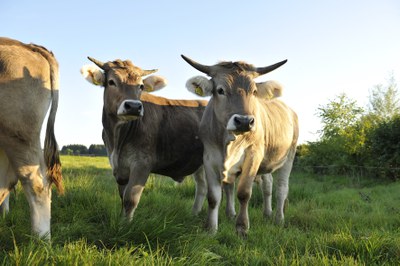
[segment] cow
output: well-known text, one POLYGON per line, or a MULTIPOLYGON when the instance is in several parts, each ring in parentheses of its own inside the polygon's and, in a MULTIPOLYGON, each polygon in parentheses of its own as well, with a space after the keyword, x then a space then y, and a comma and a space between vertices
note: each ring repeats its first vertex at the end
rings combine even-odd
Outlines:
POLYGON ((30 208, 32 232, 41 237, 50 239, 51 197, 51 184, 55 184, 59 193, 63 193, 61 166, 57 144, 54 132, 55 119, 58 105, 58 64, 52 52, 41 46, 33 44, 27 44, 8 38, 0 38, 0 202, 1 206, 0 212, 5 213, 9 212, 9 193, 20 180, 30 208), (40 133, 46 114, 50 107, 50 111, 48 117, 43 152, 41 148, 40 133))
POLYGON ((228 214, 234 217, 233 194, 235 179, 238 179, 237 197, 240 204, 239 213, 236 219, 236 230, 239 235, 246 236, 249 228, 248 203, 252 193, 252 185, 256 175, 261 175, 264 201, 263 213, 269 219, 272 215, 271 201, 272 185, 272 173, 276 171, 277 177, 277 205, 275 221, 280 225, 284 220, 284 204, 287 198, 290 174, 294 158, 299 131, 297 114, 277 98, 281 93, 281 85, 274 81, 255 83, 254 78, 265 74, 285 64, 286 60, 267 67, 258 68, 244 62, 223 62, 209 66, 198 63, 182 54, 182 58, 194 68, 208 75, 211 79, 201 76, 193 77, 187 81, 186 86, 188 90, 200 96, 211 96, 200 124, 200 131, 199 135, 204 145, 204 155, 203 159, 208 187, 208 210, 207 227, 214 234, 218 228, 218 211, 221 199, 221 185, 223 184, 230 205, 227 209, 228 214))
POLYGON ((196 191, 195 200, 192 210, 194 214, 198 214, 201 210, 207 190, 206 183, 202 166, 203 146, 198 136, 199 126, 207 101, 199 100, 173 100, 149 94, 166 86, 166 79, 154 75, 143 78, 158 70, 144 70, 136 66, 129 60, 117 60, 104 63, 98 60, 88 57, 97 67, 93 65, 86 65, 81 68, 82 75, 92 84, 104 87, 102 119, 102 136, 108 155, 110 164, 117 183, 122 204, 122 214, 131 221, 137 207, 143 190, 150 173, 158 174, 170 177, 177 182, 183 181, 184 177, 193 173, 196 184, 196 191))

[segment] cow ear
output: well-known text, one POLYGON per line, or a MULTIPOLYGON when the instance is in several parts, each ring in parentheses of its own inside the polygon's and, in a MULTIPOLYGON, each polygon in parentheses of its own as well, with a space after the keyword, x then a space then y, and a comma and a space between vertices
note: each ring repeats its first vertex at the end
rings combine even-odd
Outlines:
POLYGON ((275 81, 265 81, 267 82, 258 83, 256 84, 258 92, 257 95, 257 97, 265 99, 271 99, 279 97, 282 95, 282 85, 279 83, 275 81))
POLYGON ((211 96, 212 94, 213 85, 211 81, 205 77, 201 76, 197 76, 192 78, 191 78, 186 82, 186 86, 189 91, 199 96, 204 97, 211 96))
POLYGON ((104 84, 105 76, 104 72, 100 69, 93 65, 84 65, 81 69, 80 71, 84 78, 89 82, 97 86, 103 86, 104 84))
POLYGON ((167 85, 167 81, 165 78, 158 76, 153 75, 148 77, 143 80, 143 83, 145 87, 144 90, 147 92, 151 92, 159 90, 163 88, 167 85))

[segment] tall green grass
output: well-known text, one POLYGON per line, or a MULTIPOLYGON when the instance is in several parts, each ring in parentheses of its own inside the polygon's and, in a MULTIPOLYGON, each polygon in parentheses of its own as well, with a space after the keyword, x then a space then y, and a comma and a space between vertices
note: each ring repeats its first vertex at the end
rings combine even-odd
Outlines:
POLYGON ((30 236, 29 208, 19 185, 11 199, 12 212, 0 221, 0 263, 4 265, 215 265, 400 265, 400 183, 384 183, 356 178, 329 176, 311 176, 296 172, 291 175, 289 201, 284 226, 277 226, 271 221, 266 221, 262 215, 262 196, 260 190, 255 184, 249 210, 251 228, 245 240, 235 234, 235 222, 226 218, 221 208, 219 232, 215 235, 209 235, 204 229, 207 210, 207 203, 198 217, 192 216, 191 211, 195 189, 192 178, 187 178, 181 185, 176 185, 171 179, 158 176, 150 177, 132 222, 128 223, 120 216, 121 206, 116 184, 106 157, 78 157, 62 156, 66 193, 63 197, 53 193, 52 210, 52 242, 48 243, 30 236))

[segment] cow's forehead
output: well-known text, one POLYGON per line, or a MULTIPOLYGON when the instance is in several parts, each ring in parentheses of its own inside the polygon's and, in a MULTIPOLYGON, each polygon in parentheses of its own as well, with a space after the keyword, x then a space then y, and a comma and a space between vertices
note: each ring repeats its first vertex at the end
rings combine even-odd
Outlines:
POLYGON ((228 74, 224 73, 220 73, 216 75, 213 79, 216 86, 221 85, 228 89, 232 89, 230 90, 235 91, 238 89, 243 89, 250 92, 255 85, 252 75, 251 75, 246 72, 241 72, 243 73, 228 74))
POLYGON ((123 61, 119 60, 114 61, 105 63, 104 68, 107 72, 112 72, 119 76, 133 81, 138 80, 141 78, 143 71, 142 69, 134 65, 133 64, 130 60, 123 61))

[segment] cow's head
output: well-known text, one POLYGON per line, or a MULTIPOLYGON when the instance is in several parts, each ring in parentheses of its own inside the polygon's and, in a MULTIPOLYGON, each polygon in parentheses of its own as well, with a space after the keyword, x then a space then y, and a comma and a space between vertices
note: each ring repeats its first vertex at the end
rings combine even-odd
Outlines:
POLYGON ((112 62, 103 63, 95 59, 88 57, 89 60, 96 64, 98 67, 91 65, 82 66, 81 71, 82 75, 92 84, 104 87, 104 109, 108 114, 116 116, 120 120, 128 121, 136 119, 143 116, 144 112, 143 105, 140 98, 143 91, 150 92, 158 90, 166 86, 166 81, 164 78, 157 76, 150 76, 144 79, 142 78, 157 71, 156 69, 152 70, 144 70, 132 64, 132 62, 128 60, 126 61, 116 60, 112 62))
POLYGON ((226 130, 236 133, 244 133, 255 129, 255 109, 258 105, 254 102, 261 98, 268 99, 281 96, 281 88, 280 84, 274 81, 270 81, 259 83, 254 82, 254 78, 272 71, 287 62, 286 60, 270 66, 258 68, 243 62, 222 62, 212 66, 202 65, 182 55, 182 58, 193 67, 211 77, 211 79, 201 76, 197 76, 192 78, 187 81, 186 86, 188 90, 200 96, 212 96, 212 102, 215 114, 219 122, 226 126, 226 130))

